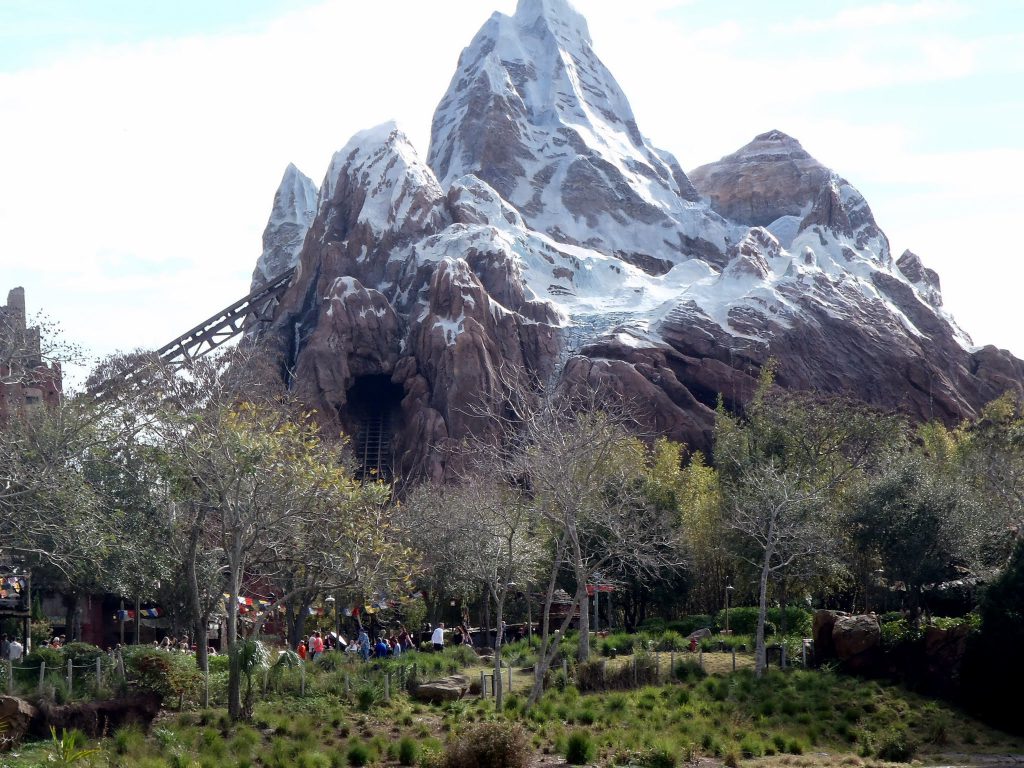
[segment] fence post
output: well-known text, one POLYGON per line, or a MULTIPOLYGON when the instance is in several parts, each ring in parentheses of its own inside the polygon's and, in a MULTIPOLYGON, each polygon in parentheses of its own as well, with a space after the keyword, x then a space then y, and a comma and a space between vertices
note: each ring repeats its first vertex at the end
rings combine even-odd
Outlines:
POLYGON ((735 646, 733 647, 732 648, 732 671, 735 672, 736 670, 736 650, 735 646))
POLYGON ((786 669, 786 646, 784 641, 781 646, 780 661, 780 669, 786 669))
POLYGON ((608 659, 602 659, 601 670, 602 668, 602 688, 605 689, 607 688, 607 669, 608 659))
POLYGON ((802 642, 802 665, 805 670, 807 667, 807 643, 805 639, 802 642))
POLYGON ((304 698, 305 692, 305 685, 306 679, 305 664, 300 662, 300 696, 304 698))
POLYGON ((511 693, 513 688, 513 674, 512 667, 510 664, 508 667, 508 693, 511 693))
POLYGON ((386 671, 384 678, 384 703, 390 703, 391 699, 390 695, 391 681, 391 671, 386 671))
POLYGON ((95 660, 96 674, 96 691, 98 696, 102 686, 102 668, 101 657, 97 656, 95 660))
POLYGON ((700 667, 703 671, 704 668, 703 657, 703 650, 704 649, 700 648, 699 653, 699 663, 700 667))
POLYGON ((480 676, 480 695, 481 699, 486 698, 486 681, 485 672, 481 669, 480 676))
MULTIPOLYGON (((209 709, 210 704, 209 701, 209 659, 207 654, 204 666, 204 709, 209 709)), ((266 673, 266 668, 264 671, 264 689, 265 691, 266 673)))
POLYGON ((7 660, 6 666, 7 678, 7 693, 13 695, 14 691, 13 670, 13 663, 11 660, 7 660))
POLYGON ((568 667, 567 660, 563 658, 562 663, 562 669, 567 685, 568 683, 568 667))
POLYGON ((350 696, 350 678, 347 672, 344 675, 344 688, 346 697, 350 696))
POLYGON ((655 650, 655 684, 660 684, 660 652, 655 650))
POLYGON ((44 688, 45 675, 45 671, 46 665, 45 661, 41 661, 39 671, 39 681, 38 685, 40 694, 42 693, 44 688))
POLYGON ((637 659, 635 653, 632 659, 632 663, 633 679, 634 687, 638 687, 638 674, 637 659))
POLYGON ((69 696, 70 698, 73 694, 73 663, 71 659, 68 659, 67 666, 67 670, 66 679, 68 688, 69 696))

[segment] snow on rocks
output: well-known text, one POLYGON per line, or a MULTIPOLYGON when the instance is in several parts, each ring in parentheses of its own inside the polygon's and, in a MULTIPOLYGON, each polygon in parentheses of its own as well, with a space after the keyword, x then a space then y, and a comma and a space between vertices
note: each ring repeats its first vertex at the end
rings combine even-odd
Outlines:
POLYGON ((292 268, 297 264, 305 236, 316 214, 318 191, 316 185, 292 164, 289 164, 274 197, 272 212, 263 234, 263 252, 257 261, 250 290, 255 290, 274 278, 292 268))
POLYGON ((509 365, 534 381, 559 376, 568 387, 601 384, 650 406, 648 428, 707 450, 719 396, 731 407, 742 405, 754 390, 762 365, 774 357, 781 386, 847 394, 921 418, 960 419, 1008 387, 1022 391, 1024 363, 997 349, 976 349, 943 308, 938 277, 909 252, 896 260, 863 195, 780 130, 763 133, 736 153, 686 174, 672 155, 653 147, 641 134, 622 89, 594 53, 586 21, 566 0, 521 0, 514 15, 493 14, 463 53, 450 86, 435 113, 426 163, 394 122, 360 132, 335 154, 308 221, 297 214, 314 194, 307 178, 286 174, 268 229, 304 225, 309 230, 300 249, 288 240, 300 267, 273 320, 294 390, 324 415, 348 428, 347 389, 361 376, 386 376, 403 389, 401 427, 392 438, 401 472, 442 478, 447 444, 483 427, 469 413, 499 387, 499 369, 509 365))
POLYGON ((586 22, 565 0, 521 0, 513 17, 494 14, 463 53, 449 90, 435 112, 428 162, 445 185, 466 174, 475 174, 520 212, 529 226, 561 243, 585 247, 642 264, 674 263, 696 257, 720 261, 735 229, 703 205, 674 157, 657 150, 641 135, 627 98, 593 50, 586 22))

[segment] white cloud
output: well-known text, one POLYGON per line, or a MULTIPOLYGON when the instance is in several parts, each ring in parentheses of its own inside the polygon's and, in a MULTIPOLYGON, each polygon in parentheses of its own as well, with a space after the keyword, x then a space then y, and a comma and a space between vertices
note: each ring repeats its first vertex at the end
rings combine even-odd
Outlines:
POLYGON ((843 9, 829 17, 813 19, 805 18, 780 24, 776 27, 794 33, 805 33, 901 26, 931 21, 947 21, 961 19, 970 14, 970 9, 962 3, 943 0, 924 0, 910 4, 893 2, 863 5, 843 9))

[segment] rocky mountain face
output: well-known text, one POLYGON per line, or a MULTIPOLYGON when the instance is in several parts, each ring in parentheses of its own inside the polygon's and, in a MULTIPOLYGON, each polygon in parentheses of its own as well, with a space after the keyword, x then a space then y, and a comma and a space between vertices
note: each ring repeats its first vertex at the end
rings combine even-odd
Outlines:
POLYGON ((302 173, 293 165, 289 164, 276 193, 270 218, 263 234, 263 252, 257 261, 253 275, 250 290, 254 291, 296 264, 306 235, 316 213, 318 189, 313 181, 302 173))
POLYGON ((1024 364, 1005 351, 975 347, 943 308, 938 276, 909 251, 896 260, 864 197, 846 180, 811 157, 794 138, 770 130, 737 152, 686 175, 675 159, 643 138, 625 96, 593 50, 585 20, 564 0, 521 0, 514 16, 492 15, 466 50, 434 117, 431 145, 424 162, 398 127, 390 123, 358 134, 335 156, 313 203, 314 185, 290 167, 277 194, 256 277, 294 263, 297 272, 268 332, 281 348, 289 384, 327 420, 345 428, 365 455, 387 453, 386 470, 405 476, 445 477, 451 442, 488 426, 479 410, 500 392, 507 370, 569 387, 601 385, 644 403, 651 427, 697 449, 709 449, 717 397, 739 407, 750 397, 763 364, 774 357, 781 386, 849 395, 920 418, 961 419, 1007 389, 1022 391, 1024 364))

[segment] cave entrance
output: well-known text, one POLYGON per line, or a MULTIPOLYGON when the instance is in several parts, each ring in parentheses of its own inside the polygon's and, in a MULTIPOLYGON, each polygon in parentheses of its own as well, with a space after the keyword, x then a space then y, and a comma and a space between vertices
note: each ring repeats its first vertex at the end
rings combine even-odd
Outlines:
POLYGON ((401 415, 401 401, 404 394, 403 387, 393 383, 388 375, 371 375, 357 378, 347 394, 347 419, 354 437, 354 447, 358 476, 362 481, 382 479, 389 480, 393 477, 393 455, 392 436, 399 426, 401 415))

